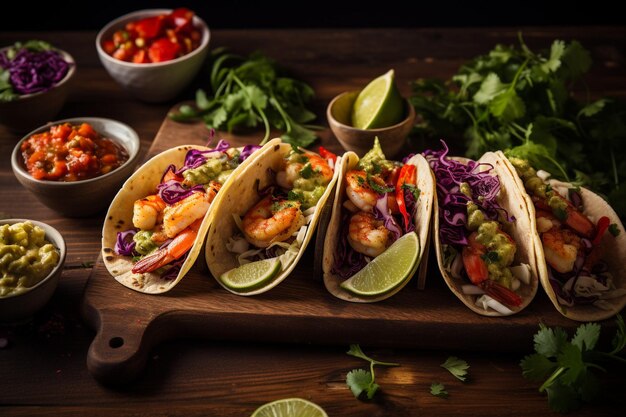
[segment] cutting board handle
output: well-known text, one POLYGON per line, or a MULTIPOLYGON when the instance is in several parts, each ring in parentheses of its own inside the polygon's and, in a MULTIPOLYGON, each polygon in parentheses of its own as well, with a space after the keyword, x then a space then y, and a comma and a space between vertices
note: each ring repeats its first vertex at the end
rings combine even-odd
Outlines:
POLYGON ((145 366, 150 350, 159 340, 151 329, 152 319, 135 319, 126 312, 103 310, 88 309, 86 316, 97 331, 96 336, 90 346, 87 357, 87 366, 90 373, 99 381, 106 384, 122 384, 132 381, 141 371, 145 366))

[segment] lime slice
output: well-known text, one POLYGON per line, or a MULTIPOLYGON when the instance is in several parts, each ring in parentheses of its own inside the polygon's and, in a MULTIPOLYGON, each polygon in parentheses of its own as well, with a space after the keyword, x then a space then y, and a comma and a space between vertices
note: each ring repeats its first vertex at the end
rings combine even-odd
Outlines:
POLYGON ((362 129, 370 129, 386 127, 394 125, 398 123, 403 119, 404 113, 404 101, 397 89, 394 80, 394 70, 390 70, 385 74, 373 80, 360 92, 355 101, 352 110, 352 125, 357 128, 362 129))
POLYGON ((277 258, 271 258, 245 264, 239 267, 230 270, 220 276, 220 281, 227 287, 233 290, 243 292, 253 290, 262 286, 271 280, 281 270, 281 261, 277 258))
POLYGON ((354 294, 362 296, 377 296, 391 291, 415 273, 417 267, 420 251, 420 246, 419 239, 416 233, 410 232, 401 237, 396 241, 380 255, 375 258, 362 269, 350 278, 343 282, 340 286, 344 289, 354 294))
POLYGON ((258 408, 250 417, 328 417, 327 413, 320 407, 316 404, 300 398, 290 398, 279 400, 265 404, 258 408))

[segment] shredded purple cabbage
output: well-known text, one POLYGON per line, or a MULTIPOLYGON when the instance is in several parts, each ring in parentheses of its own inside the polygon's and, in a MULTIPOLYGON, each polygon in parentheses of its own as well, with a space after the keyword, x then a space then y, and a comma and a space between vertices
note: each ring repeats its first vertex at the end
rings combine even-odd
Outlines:
POLYGON ((339 241, 335 250, 334 264, 333 264, 331 272, 343 279, 349 278, 362 269, 367 263, 364 255, 354 250, 347 240, 349 229, 350 218, 352 213, 342 208, 342 216, 341 227, 339 233, 339 241))
POLYGON ((373 210, 374 217, 378 220, 384 222, 384 226, 392 233, 392 238, 390 243, 392 243, 402 236, 403 233, 400 227, 394 218, 390 213, 388 206, 388 198, 387 194, 383 194, 378 197, 376 204, 373 210))
POLYGON ((134 249, 136 244, 132 238, 136 233, 135 229, 131 229, 126 231, 117 233, 117 237, 116 242, 114 249, 115 253, 119 255, 126 256, 136 256, 134 249))
POLYGON ((423 152, 435 174, 437 186, 437 195, 440 202, 439 211, 440 221, 440 236, 443 244, 466 245, 469 232, 465 226, 467 222, 467 202, 471 200, 460 191, 460 183, 467 183, 472 191, 471 201, 479 206, 485 217, 490 220, 497 220, 500 212, 510 222, 514 221, 514 217, 509 215, 507 211, 498 204, 497 199, 500 188, 499 178, 490 174, 493 167, 489 164, 482 164, 470 160, 466 165, 446 157, 450 149, 442 139, 441 142, 444 149, 440 151, 427 150, 423 152), (490 166, 488 170, 480 172, 483 166, 490 166))
POLYGON ((243 162, 244 161, 253 153, 257 150, 261 148, 261 146, 257 145, 245 145, 239 156, 239 162, 243 162))
POLYGON ((187 253, 177 260, 170 264, 172 266, 161 275, 161 279, 168 281, 174 280, 178 275, 187 257, 189 252, 187 253))
POLYGON ((415 156, 415 153, 411 153, 409 154, 403 158, 401 162, 404 164, 407 164, 410 159, 414 156, 415 156))
POLYGON ((65 77, 71 65, 64 60, 58 52, 52 50, 37 52, 30 51, 26 49, 21 49, 11 61, 5 53, 0 53, 0 66, 9 72, 9 80, 15 92, 19 94, 31 94, 46 91, 50 89, 65 77))
POLYGON ((205 192, 204 186, 200 185, 195 185, 190 188, 186 188, 179 182, 174 180, 170 180, 163 183, 157 185, 158 194, 161 198, 166 204, 171 205, 189 196, 193 193, 197 191, 205 192))

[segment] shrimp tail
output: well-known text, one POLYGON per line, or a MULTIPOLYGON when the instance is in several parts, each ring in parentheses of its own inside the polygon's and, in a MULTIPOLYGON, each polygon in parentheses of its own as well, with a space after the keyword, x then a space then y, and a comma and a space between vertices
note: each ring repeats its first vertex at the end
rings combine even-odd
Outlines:
POLYGON ((132 273, 142 273, 151 272, 165 265, 174 260, 172 256, 168 256, 168 252, 167 248, 163 248, 158 250, 154 253, 142 259, 135 264, 132 269, 132 273))
POLYGON ((511 290, 494 281, 488 279, 481 282, 478 286, 488 295, 492 298, 501 303, 507 306, 512 306, 517 307, 521 306, 522 302, 522 298, 517 294, 511 290))

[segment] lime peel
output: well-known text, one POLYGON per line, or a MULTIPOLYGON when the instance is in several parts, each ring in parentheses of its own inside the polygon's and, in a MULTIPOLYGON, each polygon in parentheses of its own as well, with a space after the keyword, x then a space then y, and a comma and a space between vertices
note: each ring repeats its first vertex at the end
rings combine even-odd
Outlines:
POLYGON ((260 406, 250 417, 328 417, 327 413, 318 405, 310 401, 300 398, 287 398, 274 401, 260 406))
POLYGON ((354 103, 351 114, 352 124, 355 127, 361 129, 370 129, 381 128, 391 126, 400 122, 404 116, 404 102, 397 88, 394 80, 395 76, 394 69, 372 80, 358 95, 354 103))

